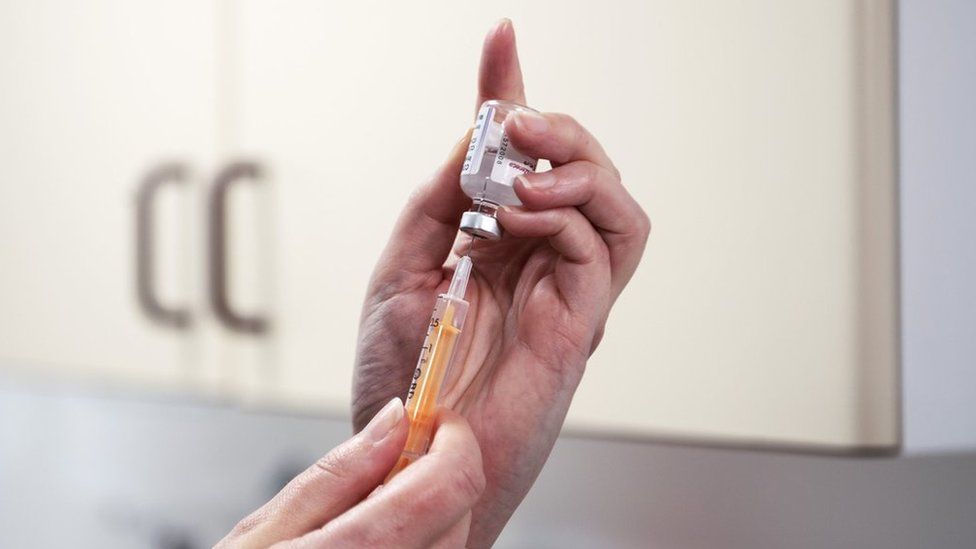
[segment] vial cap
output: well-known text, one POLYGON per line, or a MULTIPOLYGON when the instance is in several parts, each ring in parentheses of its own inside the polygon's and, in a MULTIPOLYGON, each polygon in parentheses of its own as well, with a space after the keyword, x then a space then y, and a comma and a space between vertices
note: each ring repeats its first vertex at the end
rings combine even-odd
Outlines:
POLYGON ((500 225, 495 217, 487 214, 475 211, 466 211, 462 216, 460 224, 460 230, 468 234, 481 238, 494 240, 502 237, 502 230, 500 225))

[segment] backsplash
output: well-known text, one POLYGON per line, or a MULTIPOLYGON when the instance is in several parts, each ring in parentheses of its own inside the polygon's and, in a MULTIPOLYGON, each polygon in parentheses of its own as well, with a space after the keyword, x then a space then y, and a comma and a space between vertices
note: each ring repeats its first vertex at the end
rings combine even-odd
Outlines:
MULTIPOLYGON (((887 459, 839 458, 645 444, 593 439, 561 438, 538 481, 498 541, 497 548, 593 547, 740 548, 968 548, 975 536, 976 453, 887 459)), ((210 547, 242 517, 268 499, 292 476, 351 433, 347 422, 339 418, 299 417, 141 395, 108 395, 67 387, 35 386, 0 380, 0 547, 71 547, 185 549, 210 547)))

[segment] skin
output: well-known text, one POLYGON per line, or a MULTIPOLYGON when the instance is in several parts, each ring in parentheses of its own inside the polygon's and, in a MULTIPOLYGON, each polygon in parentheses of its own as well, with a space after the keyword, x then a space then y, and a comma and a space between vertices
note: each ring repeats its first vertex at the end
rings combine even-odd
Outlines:
MULTIPOLYGON (((521 178, 514 187, 524 206, 504 209, 497 215, 507 234, 501 241, 479 242, 471 253, 475 268, 466 296, 470 303, 466 330, 459 341, 454 368, 441 395, 441 403, 456 411, 440 408, 430 452, 380 487, 404 446, 408 425, 399 396, 403 395, 415 368, 414 358, 404 359, 404 349, 419 349, 435 297, 446 289, 459 253, 467 251, 470 238, 456 235, 460 215, 471 203, 459 188, 458 176, 469 138, 464 136, 429 182, 413 193, 374 271, 362 315, 354 385, 354 423, 359 432, 290 482, 276 497, 244 519, 216 547, 490 547, 531 486, 549 455, 588 359, 601 338, 609 311, 639 263, 650 229, 648 217, 622 186, 618 171, 593 136, 566 114, 512 116, 504 125, 512 143, 523 152, 550 160, 555 169, 521 178)), ((511 22, 503 20, 489 33, 483 49, 477 105, 490 98, 526 103, 511 22)))
POLYGON ((448 410, 440 410, 430 452, 385 485, 379 486, 403 449, 408 427, 401 400, 393 399, 362 431, 334 449, 294 479, 269 502, 241 521, 216 547, 220 549, 281 548, 403 547, 407 548, 462 547, 468 537, 472 506, 479 500, 485 485, 480 451, 472 431, 462 417, 448 410))
MULTIPOLYGON (((555 169, 518 179, 515 189, 524 206, 504 209, 497 216, 507 235, 499 241, 478 241, 470 253, 475 267, 466 297, 470 303, 466 328, 458 344, 454 366, 439 401, 466 418, 480 446, 486 484, 484 492, 472 508, 466 544, 470 547, 490 546, 536 479, 553 446, 588 360, 601 338, 611 307, 637 268, 650 231, 649 218, 621 184, 620 174, 595 138, 571 117, 562 114, 514 115, 505 121, 505 130, 518 150, 550 161, 555 169)), ((460 189, 459 174, 468 139, 464 136, 437 172, 410 198, 372 275, 362 314, 354 382, 353 417, 357 430, 393 396, 404 396, 414 369, 416 358, 436 296, 447 288, 458 254, 468 250, 469 237, 456 233, 461 215, 472 202, 460 189)), ((488 99, 503 99, 526 104, 512 23, 504 19, 487 35, 482 54, 477 105, 488 99)), ((425 461, 424 457, 400 474, 405 474, 425 461)))

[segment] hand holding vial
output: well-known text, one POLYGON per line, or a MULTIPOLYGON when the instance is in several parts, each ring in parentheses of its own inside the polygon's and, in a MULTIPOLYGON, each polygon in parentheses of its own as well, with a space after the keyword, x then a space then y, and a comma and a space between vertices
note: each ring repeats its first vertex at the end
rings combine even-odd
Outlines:
POLYGON ((650 229, 648 218, 622 185, 620 175, 595 138, 571 117, 523 108, 525 100, 512 23, 504 19, 487 35, 482 53, 476 131, 460 140, 443 165, 406 205, 371 279, 361 318, 353 396, 355 434, 289 483, 275 498, 239 523, 217 547, 490 547, 529 489, 549 455, 590 354, 599 343, 610 308, 638 266, 650 229), (548 158, 554 169, 535 174, 536 158, 548 158), (485 239, 472 249, 472 238, 485 239), (420 359, 410 361, 419 347, 420 359))
MULTIPOLYGON (((371 279, 361 319, 353 395, 354 424, 358 430, 391 398, 405 396, 417 367, 416 356, 429 323, 431 307, 445 294, 460 257, 467 252, 471 237, 458 231, 466 212, 471 235, 484 230, 470 254, 474 267, 465 293, 467 327, 453 343, 453 362, 439 395, 440 403, 465 417, 480 445, 486 483, 484 493, 473 508, 466 546, 489 547, 532 485, 553 446, 590 354, 599 342, 611 306, 633 274, 641 258, 650 229, 647 216, 622 185, 619 173, 597 140, 570 116, 513 108, 501 121, 508 144, 526 159, 548 158, 554 169, 538 173, 509 164, 504 167, 515 180, 509 189, 488 189, 484 180, 469 178, 465 189, 459 182, 473 136, 465 134, 437 172, 406 204, 371 279), (482 209, 471 200, 483 191, 482 209)), ((512 25, 505 19, 490 32, 483 47, 477 107, 496 99, 495 106, 526 103, 512 25)), ((420 458, 390 482, 394 483, 427 458, 420 458)))

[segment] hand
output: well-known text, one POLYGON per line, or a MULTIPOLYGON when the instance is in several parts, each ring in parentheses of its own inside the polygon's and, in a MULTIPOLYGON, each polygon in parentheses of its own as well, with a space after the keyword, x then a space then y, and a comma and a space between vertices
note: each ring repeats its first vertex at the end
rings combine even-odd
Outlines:
MULTIPOLYGON (((525 206, 502 210, 497 217, 508 234, 500 241, 478 241, 472 252, 474 272, 466 294, 470 307, 450 379, 445 385, 440 402, 466 416, 481 446, 487 482, 486 492, 473 510, 469 547, 490 546, 537 477, 555 441, 588 358, 600 340, 610 307, 635 271, 650 231, 649 219, 621 184, 619 173, 594 137, 570 117, 557 114, 518 114, 504 124, 513 144, 524 152, 550 160, 555 169, 520 178, 514 189, 525 206)), ((391 396, 405 394, 436 295, 446 290, 455 258, 448 255, 466 250, 469 237, 456 235, 460 216, 472 202, 460 189, 459 174, 468 139, 462 138, 439 171, 409 200, 375 269, 363 308, 354 383, 353 420, 357 427, 391 396)), ((478 104, 489 98, 526 102, 511 23, 503 20, 486 38, 481 63, 478 104)))
POLYGON ((463 547, 468 535, 472 507, 484 489, 481 455, 474 436, 463 418, 448 410, 441 409, 429 454, 398 475, 380 489, 376 490, 397 459, 404 445, 408 426, 401 400, 395 399, 385 406, 362 431, 334 449, 293 480, 265 505, 244 519, 218 544, 217 548, 319 547, 463 547))

